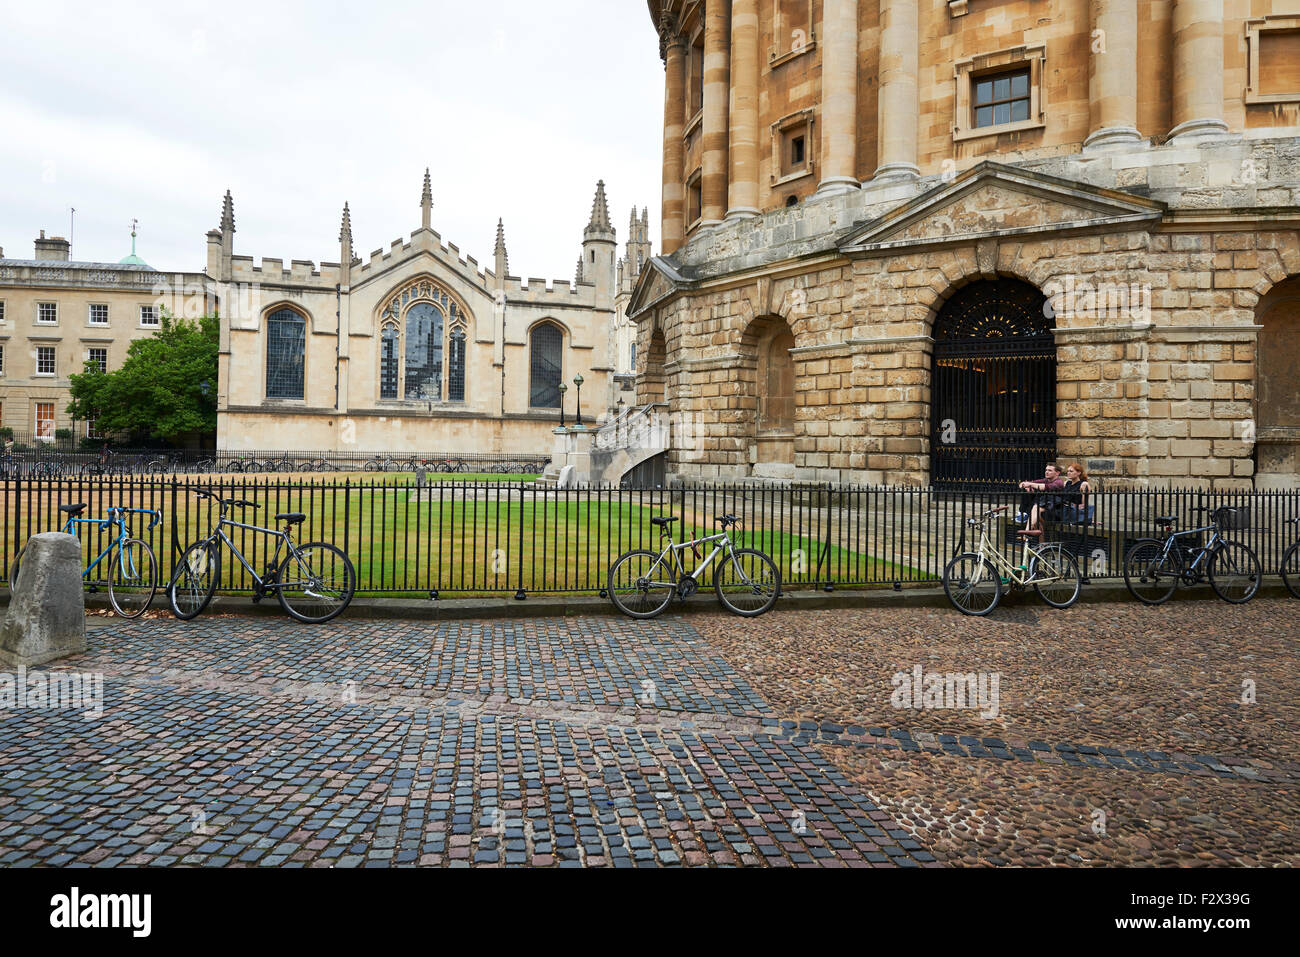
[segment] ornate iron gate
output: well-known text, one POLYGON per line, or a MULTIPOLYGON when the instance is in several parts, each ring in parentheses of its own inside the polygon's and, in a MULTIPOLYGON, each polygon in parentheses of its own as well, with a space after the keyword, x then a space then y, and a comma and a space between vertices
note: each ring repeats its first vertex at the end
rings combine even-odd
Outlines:
POLYGON ((1044 463, 1056 457, 1056 355, 1052 321, 1044 315, 1045 296, 1034 287, 1013 279, 974 282, 950 298, 935 321, 934 333, 931 452, 933 485, 937 488, 966 489, 1004 487, 1020 479, 1041 475, 1044 463))

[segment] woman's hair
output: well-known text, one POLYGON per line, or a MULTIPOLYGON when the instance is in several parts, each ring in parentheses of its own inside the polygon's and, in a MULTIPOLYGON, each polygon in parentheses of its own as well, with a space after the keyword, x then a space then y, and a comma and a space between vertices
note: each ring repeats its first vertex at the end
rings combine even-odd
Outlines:
POLYGON ((1083 464, 1079 462, 1073 462, 1068 466, 1079 473, 1079 482, 1088 481, 1088 475, 1083 464))

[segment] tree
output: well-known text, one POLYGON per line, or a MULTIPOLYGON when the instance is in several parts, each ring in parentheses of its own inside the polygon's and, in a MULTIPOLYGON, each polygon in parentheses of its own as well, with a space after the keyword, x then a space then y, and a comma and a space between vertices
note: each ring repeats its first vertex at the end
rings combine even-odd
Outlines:
POLYGON ((171 440, 183 434, 196 432, 215 433, 217 420, 219 318, 210 315, 194 321, 174 318, 163 311, 159 330, 149 337, 131 342, 125 363, 120 369, 104 373, 93 362, 87 362, 83 373, 70 376, 72 400, 67 410, 75 419, 95 421, 97 430, 104 433, 129 433, 133 441, 149 439, 171 440))

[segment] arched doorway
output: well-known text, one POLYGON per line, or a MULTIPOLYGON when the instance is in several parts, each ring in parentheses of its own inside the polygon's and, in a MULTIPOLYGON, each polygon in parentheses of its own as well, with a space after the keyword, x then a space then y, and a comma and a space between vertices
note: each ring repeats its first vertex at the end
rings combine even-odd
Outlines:
POLYGON ((1004 486, 1019 479, 1041 474, 1044 462, 1056 458, 1056 354, 1052 321, 1044 315, 1045 295, 1033 286, 1014 279, 980 280, 959 290, 943 306, 933 326, 931 433, 932 484, 937 488, 957 489, 1004 486))
POLYGON ((1300 277, 1276 285, 1261 300, 1256 309, 1257 322, 1261 327, 1258 334, 1256 357, 1256 488, 1294 488, 1300 486, 1300 375, 1296 371, 1300 364, 1300 277))

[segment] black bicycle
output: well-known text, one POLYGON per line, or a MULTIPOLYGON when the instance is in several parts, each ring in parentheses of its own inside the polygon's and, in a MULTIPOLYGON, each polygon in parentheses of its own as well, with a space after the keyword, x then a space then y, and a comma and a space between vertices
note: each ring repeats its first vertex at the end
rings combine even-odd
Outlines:
POLYGON ((324 623, 343 613, 353 598, 357 581, 354 566, 343 551, 328 543, 295 544, 292 537, 293 526, 302 524, 306 518, 305 513, 282 513, 275 516, 275 521, 284 523, 283 530, 230 520, 227 515, 230 508, 261 509, 258 503, 237 499, 222 499, 209 490, 197 489, 195 495, 220 504, 220 517, 210 536, 189 546, 184 553, 167 587, 169 601, 175 617, 185 620, 193 619, 206 608, 218 588, 222 542, 252 577, 254 603, 273 591, 284 611, 297 620, 308 623, 324 623), (265 574, 260 575, 225 532, 227 526, 269 535, 278 539, 274 556, 269 562, 265 574))
MULTIPOLYGON (((1300 538, 1288 547, 1283 555, 1280 565, 1280 571, 1283 582, 1293 597, 1300 598, 1300 538)), ((1300 526, 1300 517, 1285 520, 1287 524, 1300 526)))
MULTIPOLYGON (((1262 579, 1261 565, 1255 553, 1244 543, 1224 538, 1220 529, 1231 522, 1237 511, 1225 505, 1212 511, 1211 524, 1179 532, 1175 530, 1177 516, 1161 516, 1155 519, 1160 531, 1160 538, 1140 539, 1130 547, 1124 561, 1124 578, 1129 591, 1144 604, 1157 605, 1168 601, 1180 584, 1190 586, 1207 579, 1215 593, 1225 601, 1238 604, 1248 602, 1257 592, 1262 579), (1199 537, 1208 531, 1210 537, 1202 544, 1199 537)), ((1192 510, 1205 513, 1209 508, 1201 507, 1192 510)))

